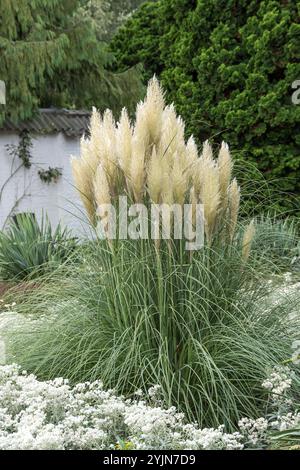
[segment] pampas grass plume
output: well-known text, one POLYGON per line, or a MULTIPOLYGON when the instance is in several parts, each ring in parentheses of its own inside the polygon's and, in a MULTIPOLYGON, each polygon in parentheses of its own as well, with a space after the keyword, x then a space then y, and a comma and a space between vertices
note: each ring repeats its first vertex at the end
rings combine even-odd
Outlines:
POLYGON ((90 219, 95 223, 95 208, 101 204, 112 202, 117 196, 128 194, 134 203, 147 203, 149 199, 152 203, 178 204, 182 206, 192 197, 194 207, 197 202, 204 205, 205 231, 207 241, 210 245, 216 233, 224 226, 229 232, 229 240, 233 240, 237 222, 240 200, 240 190, 235 179, 230 183, 233 166, 228 146, 225 142, 222 142, 217 161, 214 160, 212 147, 208 140, 204 142, 200 159, 193 135, 185 142, 185 127, 182 118, 176 114, 174 104, 166 106, 163 91, 155 75, 148 85, 146 98, 137 104, 135 123, 131 125, 127 110, 123 108, 119 121, 116 125, 112 112, 106 109, 103 116, 94 108, 91 117, 90 128, 91 138, 81 140, 81 159, 73 161, 72 165, 75 182, 90 219))
POLYGON ((218 159, 219 176, 220 182, 220 191, 221 195, 222 205, 225 206, 227 202, 228 188, 230 183, 233 164, 231 158, 228 145, 224 142, 222 142, 221 148, 219 152, 218 159))
POLYGON ((230 185, 228 190, 229 206, 229 237, 232 242, 234 236, 237 223, 239 209, 240 203, 240 189, 237 182, 236 178, 234 178, 230 185))
POLYGON ((214 163, 210 160, 209 153, 203 159, 203 163, 202 168, 203 172, 201 176, 200 193, 200 200, 204 207, 205 229, 206 236, 209 244, 211 244, 215 227, 216 225, 217 217, 220 204, 220 195, 219 176, 218 169, 214 163))
POLYGON ((153 203, 158 204, 160 200, 163 184, 163 168, 162 161, 157 155, 156 149, 154 146, 152 153, 147 172, 147 187, 150 198, 153 203))
POLYGON ((106 174, 104 169, 102 165, 100 163, 97 169, 94 180, 94 192, 95 200, 97 207, 98 207, 103 204, 110 204, 111 202, 111 197, 110 190, 106 174))
POLYGON ((132 151, 132 130, 130 122, 126 108, 123 108, 122 111, 119 123, 118 123, 116 131, 116 148, 117 158, 120 166, 123 171, 126 178, 129 177, 131 161, 132 151))
POLYGON ((95 222, 95 211, 93 190, 91 186, 90 172, 85 162, 72 156, 71 163, 72 171, 75 184, 76 188, 80 195, 80 197, 88 215, 89 220, 93 225, 95 222))
POLYGON ((249 257, 251 246, 255 233, 255 226, 254 221, 253 219, 247 227, 244 233, 242 245, 242 257, 244 262, 246 262, 249 257))

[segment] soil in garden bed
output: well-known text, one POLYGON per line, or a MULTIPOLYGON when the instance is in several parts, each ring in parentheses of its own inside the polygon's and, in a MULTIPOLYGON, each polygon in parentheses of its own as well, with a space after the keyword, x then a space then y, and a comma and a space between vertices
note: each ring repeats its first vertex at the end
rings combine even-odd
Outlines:
POLYGON ((0 281, 0 299, 3 299, 6 295, 10 295, 14 294, 18 295, 24 293, 26 293, 39 287, 40 284, 37 282, 29 282, 24 281, 17 284, 8 281, 6 282, 2 281, 1 283, 0 281))
POLYGON ((14 285, 8 282, 0 282, 0 300, 4 295, 4 294, 14 285))

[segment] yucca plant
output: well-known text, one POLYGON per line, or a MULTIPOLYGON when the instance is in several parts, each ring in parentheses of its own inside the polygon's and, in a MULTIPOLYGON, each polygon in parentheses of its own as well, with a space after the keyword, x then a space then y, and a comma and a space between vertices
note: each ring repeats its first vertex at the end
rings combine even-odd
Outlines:
MULTIPOLYGON (((117 196, 125 194, 132 202, 167 203, 201 202, 204 206, 205 226, 205 242, 202 249, 188 253, 182 240, 155 241, 151 240, 97 240, 83 248, 81 262, 68 264, 60 268, 36 291, 25 296, 19 306, 19 313, 36 315, 37 322, 24 322, 12 330, 7 346, 10 358, 43 378, 67 377, 74 381, 101 379, 107 387, 113 387, 127 395, 156 384, 161 386, 162 401, 174 405, 202 425, 213 426, 224 423, 232 430, 241 416, 261 416, 265 409, 267 397, 261 386, 269 368, 290 357, 291 342, 296 338, 300 319, 289 317, 296 301, 285 292, 283 301, 267 304, 266 299, 271 285, 260 275, 262 264, 265 273, 271 265, 259 250, 252 256, 251 244, 255 237, 254 222, 241 229, 238 219, 240 192, 237 181, 232 178, 232 162, 227 144, 223 143, 216 161, 208 141, 204 144, 200 157, 192 137, 185 143, 183 121, 177 117, 173 105, 165 107, 163 94, 157 80, 150 81, 146 100, 138 105, 135 125, 131 124, 124 109, 117 125, 109 110, 102 117, 94 110, 91 122, 91 137, 81 141, 81 159, 73 160, 74 178, 91 222, 96 226, 99 215, 96 208, 104 203, 117 204, 117 196)), ((294 385, 299 388, 299 378, 294 385)))
POLYGON ((5 280, 18 280, 28 278, 35 278, 54 268, 60 263, 65 261, 75 246, 75 240, 71 238, 70 232, 66 229, 63 229, 60 224, 53 230, 47 217, 43 216, 40 225, 33 214, 29 213, 23 213, 15 216, 8 229, 8 230, 0 232, 0 277, 5 280))

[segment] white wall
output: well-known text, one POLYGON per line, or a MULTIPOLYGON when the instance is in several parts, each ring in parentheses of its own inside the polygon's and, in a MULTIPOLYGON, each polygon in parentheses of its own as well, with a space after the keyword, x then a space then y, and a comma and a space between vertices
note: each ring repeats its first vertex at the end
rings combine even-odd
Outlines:
POLYGON ((76 235, 84 235, 88 230, 86 218, 81 206, 80 199, 73 184, 70 161, 70 155, 79 156, 79 138, 69 138, 61 133, 57 134, 33 136, 32 159, 32 165, 30 169, 21 168, 15 175, 11 176, 22 162, 18 157, 12 159, 4 145, 11 144, 18 144, 19 138, 17 134, 0 131, 0 193, 4 184, 9 179, 2 193, 0 201, 0 229, 5 225, 11 211, 15 213, 28 211, 34 212, 40 220, 42 211, 46 211, 54 227, 60 220, 64 226, 71 228, 76 235), (39 168, 48 169, 48 166, 61 168, 62 174, 57 183, 51 182, 50 184, 42 182, 38 174, 39 168))

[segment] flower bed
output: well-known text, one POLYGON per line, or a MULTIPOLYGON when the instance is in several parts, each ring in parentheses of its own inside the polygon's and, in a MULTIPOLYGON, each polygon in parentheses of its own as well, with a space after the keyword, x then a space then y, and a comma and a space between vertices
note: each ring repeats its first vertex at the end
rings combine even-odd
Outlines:
MULTIPOLYGON (((254 420, 243 418, 239 423, 239 431, 230 434, 225 432, 224 426, 220 426, 216 429, 199 429, 196 424, 186 424, 183 414, 176 413, 175 407, 164 409, 159 402, 159 386, 151 388, 146 399, 142 399, 138 390, 134 399, 127 399, 117 395, 111 390, 104 391, 101 381, 81 383, 72 387, 67 380, 60 378, 47 382, 38 381, 34 375, 22 372, 19 366, 14 364, 0 367, 0 449, 60 449, 64 450, 81 449, 166 449, 189 450, 224 449, 231 450, 252 447, 262 448, 268 445, 270 429, 284 430, 300 424, 300 416, 298 412, 282 415, 277 412, 270 418, 261 418, 254 420)), ((278 411, 287 401, 287 393, 291 385, 291 375, 288 368, 277 368, 263 385, 272 392, 277 394, 276 406, 278 411), (279 391, 278 383, 283 383, 279 391)))

